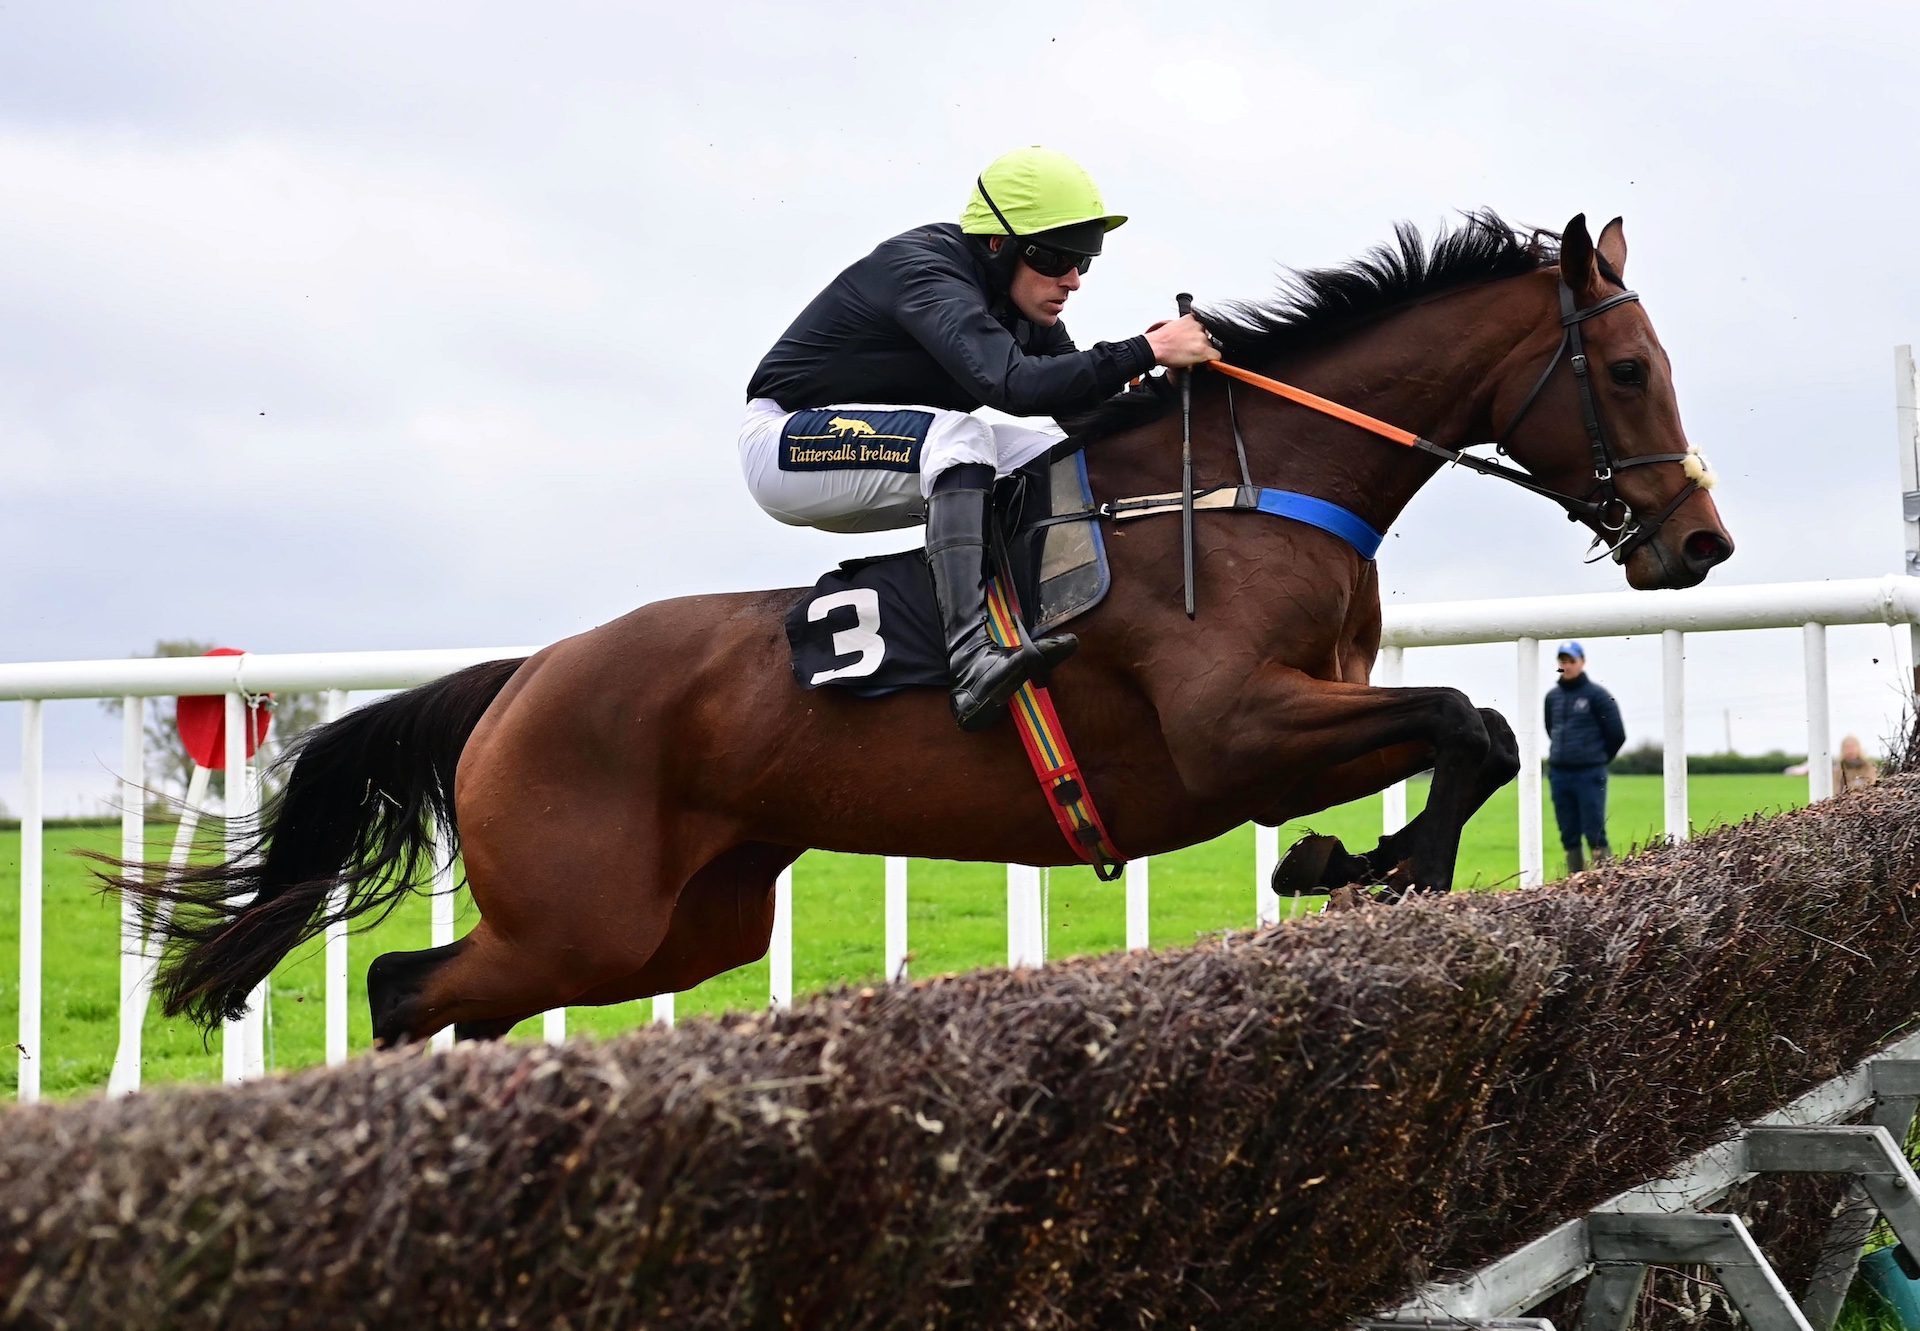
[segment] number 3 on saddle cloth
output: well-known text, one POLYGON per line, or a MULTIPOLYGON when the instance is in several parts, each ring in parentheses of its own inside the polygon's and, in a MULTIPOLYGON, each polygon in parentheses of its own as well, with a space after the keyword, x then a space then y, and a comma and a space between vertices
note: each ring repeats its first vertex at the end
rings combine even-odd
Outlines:
MULTIPOLYGON (((948 659, 925 555, 918 550, 846 562, 827 574, 787 613, 786 626, 796 679, 803 688, 835 687, 862 697, 877 697, 909 687, 948 687, 948 659)), ((1084 454, 1078 450, 1051 460, 1044 457, 998 483, 995 508, 999 572, 988 595, 991 633, 1002 646, 1013 642, 1015 615, 1035 635, 1050 631, 1099 604, 1111 585, 1107 557, 1087 478, 1084 454)), ((1030 682, 1021 688, 1009 707, 1026 753, 1067 844, 1104 882, 1116 879, 1125 865, 1094 806, 1046 688, 1030 682)))

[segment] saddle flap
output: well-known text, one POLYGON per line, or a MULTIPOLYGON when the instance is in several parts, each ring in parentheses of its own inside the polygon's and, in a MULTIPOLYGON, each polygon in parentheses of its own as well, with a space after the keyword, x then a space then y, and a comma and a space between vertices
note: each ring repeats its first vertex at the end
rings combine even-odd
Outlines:
MULTIPOLYGON (((947 655, 924 553, 916 550, 845 562, 822 577, 789 611, 785 624, 796 682, 809 689, 830 685, 864 696, 879 696, 909 687, 947 687, 947 655)), ((996 487, 996 523, 1013 538, 996 544, 1005 552, 1029 633, 1046 633, 1093 608, 1105 597, 1111 583, 1103 535, 1095 518, 1083 453, 1076 451, 1053 460, 1040 459, 996 487), (1085 520, 1051 521, 1083 512, 1085 520)))
POLYGON ((1084 451, 1077 450, 1052 462, 1047 471, 1049 502, 1047 516, 1056 518, 1082 512, 1089 514, 1085 520, 1049 523, 1034 532, 1040 547, 1038 579, 1038 632, 1047 633, 1098 605, 1109 591, 1111 579, 1103 532, 1093 513, 1094 503, 1088 478, 1084 451))

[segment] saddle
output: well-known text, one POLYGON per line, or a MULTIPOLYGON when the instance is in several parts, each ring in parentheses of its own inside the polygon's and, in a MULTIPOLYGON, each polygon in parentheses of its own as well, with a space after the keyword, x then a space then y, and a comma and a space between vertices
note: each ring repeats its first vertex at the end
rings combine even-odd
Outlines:
MULTIPOLYGON (((804 688, 837 687, 867 698, 913 687, 948 687, 947 655, 924 552, 914 550, 844 562, 823 576, 789 611, 785 623, 795 680, 804 688)), ((994 511, 996 560, 1030 635, 1047 633, 1096 607, 1110 590, 1110 574, 1105 544, 1088 481, 1084 451, 1075 447, 1037 460, 997 484, 994 511)))

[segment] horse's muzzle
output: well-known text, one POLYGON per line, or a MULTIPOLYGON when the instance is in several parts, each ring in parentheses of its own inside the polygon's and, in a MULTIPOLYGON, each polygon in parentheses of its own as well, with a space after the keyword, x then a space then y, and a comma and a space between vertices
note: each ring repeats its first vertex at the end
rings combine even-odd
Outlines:
POLYGON ((1733 556, 1734 544, 1730 536, 1722 530, 1711 527, 1699 527, 1689 531, 1675 546, 1659 538, 1649 541, 1630 557, 1625 570, 1629 585, 1639 590, 1688 588, 1700 584, 1712 569, 1733 556))
POLYGON ((1730 558, 1734 551, 1734 543, 1726 533, 1708 528, 1702 528, 1689 533, 1682 543, 1681 550, 1682 558, 1687 568, 1695 574, 1695 582, 1704 578, 1709 570, 1730 558))

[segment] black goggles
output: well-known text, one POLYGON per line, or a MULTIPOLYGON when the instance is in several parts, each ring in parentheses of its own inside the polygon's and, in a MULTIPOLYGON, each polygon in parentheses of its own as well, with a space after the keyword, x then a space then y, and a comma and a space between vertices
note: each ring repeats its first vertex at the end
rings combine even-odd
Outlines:
POLYGON ((1037 242, 1027 241, 1020 250, 1020 256, 1026 265, 1042 276, 1050 278, 1059 278, 1076 269, 1083 275, 1089 270, 1094 256, 1051 247, 1037 242))

